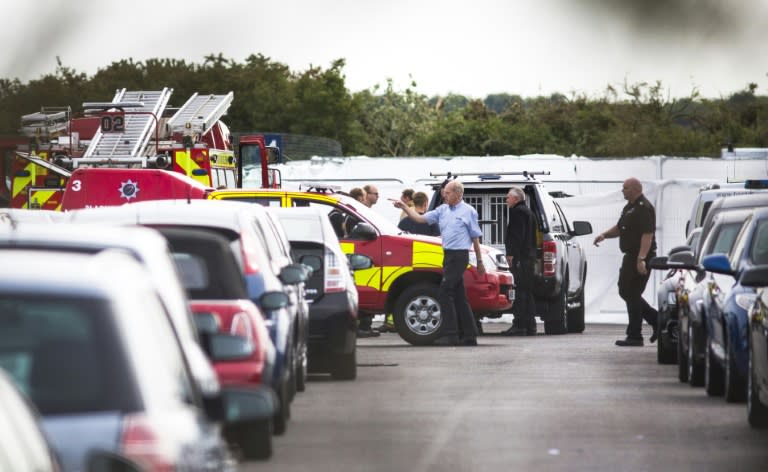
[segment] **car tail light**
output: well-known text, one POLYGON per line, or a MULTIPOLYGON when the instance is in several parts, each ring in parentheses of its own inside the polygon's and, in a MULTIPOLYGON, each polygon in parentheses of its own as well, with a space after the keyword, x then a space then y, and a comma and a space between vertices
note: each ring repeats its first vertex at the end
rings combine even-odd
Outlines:
POLYGON ((553 241, 544 241, 542 246, 543 254, 543 276, 554 276, 555 274, 556 255, 557 249, 556 243, 553 241))
POLYGON ((335 292, 340 292, 345 290, 345 279, 342 265, 334 252, 327 248, 325 249, 324 280, 324 293, 335 292))
POLYGON ((128 458, 136 462, 141 466, 141 470, 156 472, 174 471, 175 467, 171 452, 162 439, 156 428, 146 416, 142 414, 125 415, 123 424, 122 443, 121 442, 122 451, 128 458))

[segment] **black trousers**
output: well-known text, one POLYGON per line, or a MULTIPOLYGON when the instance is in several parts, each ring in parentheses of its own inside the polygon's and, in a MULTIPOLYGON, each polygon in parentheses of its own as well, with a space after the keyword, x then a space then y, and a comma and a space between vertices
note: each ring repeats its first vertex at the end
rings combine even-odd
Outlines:
POLYGON ((444 250, 443 275, 438 294, 443 321, 441 332, 441 336, 448 336, 457 335, 461 338, 468 339, 474 339, 477 334, 474 316, 466 296, 463 276, 469 261, 468 250, 444 250))
MULTIPOLYGON (((642 323, 643 319, 655 329, 657 321, 658 312, 645 301, 642 296, 650 276, 650 269, 645 276, 641 274, 637 271, 637 254, 625 254, 621 265, 618 284, 619 294, 626 304, 629 322, 626 332, 627 338, 642 339, 642 323)), ((654 257, 654 254, 649 254, 647 259, 654 257)))
POLYGON ((535 300, 533 293, 533 282, 535 274, 534 261, 524 260, 519 261, 513 260, 513 264, 510 268, 514 278, 515 284, 515 299, 512 311, 514 316, 513 326, 526 329, 530 331, 536 331, 535 308, 536 310, 535 300))

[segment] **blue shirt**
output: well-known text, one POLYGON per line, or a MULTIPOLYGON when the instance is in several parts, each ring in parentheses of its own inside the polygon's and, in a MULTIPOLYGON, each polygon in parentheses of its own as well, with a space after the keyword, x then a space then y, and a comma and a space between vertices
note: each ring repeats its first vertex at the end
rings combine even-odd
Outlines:
POLYGON ((429 224, 438 224, 440 228, 440 232, 442 236, 442 244, 444 249, 453 250, 468 250, 472 245, 472 239, 482 236, 482 232, 478 223, 478 215, 476 210, 462 200, 456 205, 452 207, 447 204, 443 204, 434 210, 426 212, 424 216, 429 224))

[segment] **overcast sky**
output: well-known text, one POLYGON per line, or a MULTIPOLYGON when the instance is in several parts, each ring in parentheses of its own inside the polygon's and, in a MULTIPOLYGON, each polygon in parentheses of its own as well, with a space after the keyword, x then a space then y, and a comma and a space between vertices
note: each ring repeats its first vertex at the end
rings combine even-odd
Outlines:
POLYGON ((459 2, 451 0, 220 0, 205 2, 198 0, 0 0, 0 14, 5 21, 0 33, 0 77, 27 81, 55 71, 57 55, 66 66, 89 75, 119 59, 177 58, 201 64, 205 55, 220 53, 241 63, 248 55, 260 53, 299 72, 313 65, 327 68, 334 59, 344 58, 347 87, 354 92, 394 79, 396 89, 403 90, 412 76, 418 91, 427 95, 454 93, 480 98, 492 93, 518 94, 525 97, 576 92, 598 97, 609 85, 660 81, 672 96, 687 96, 695 86, 705 98, 726 96, 755 81, 759 94, 768 94, 768 0, 476 0, 459 2))

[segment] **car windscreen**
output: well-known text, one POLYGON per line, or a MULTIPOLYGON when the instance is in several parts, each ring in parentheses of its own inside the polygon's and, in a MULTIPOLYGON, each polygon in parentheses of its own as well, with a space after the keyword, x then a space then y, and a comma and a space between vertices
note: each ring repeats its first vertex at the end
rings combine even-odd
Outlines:
POLYGON ((28 395, 40 412, 45 415, 111 411, 134 411, 140 405, 129 380, 131 376, 113 320, 109 315, 111 308, 107 300, 57 296, 46 296, 38 294, 3 292, 0 296, 0 367, 8 372, 21 391, 28 395))
POLYGON ((323 242, 323 230, 321 221, 318 216, 311 215, 307 216, 302 215, 294 216, 286 213, 282 213, 277 216, 287 236, 289 241, 308 241, 323 242))

